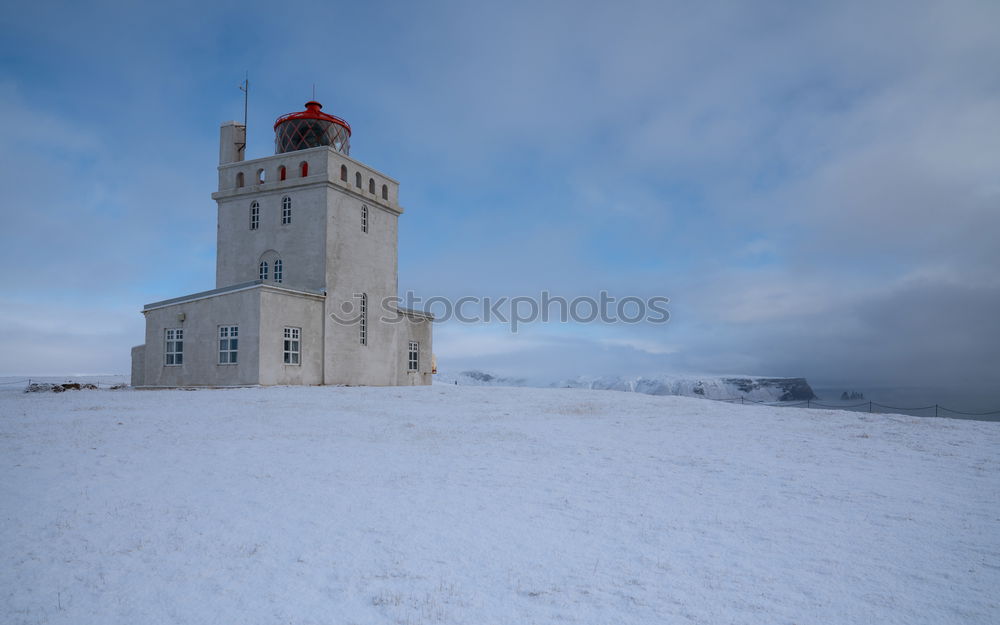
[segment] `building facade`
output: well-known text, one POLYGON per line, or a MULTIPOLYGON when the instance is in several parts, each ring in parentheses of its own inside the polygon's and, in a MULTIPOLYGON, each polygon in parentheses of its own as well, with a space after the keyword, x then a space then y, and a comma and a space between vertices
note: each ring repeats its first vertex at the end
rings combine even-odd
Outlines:
POLYGON ((349 157, 351 129, 345 121, 322 112, 320 103, 308 102, 306 110, 281 117, 275 123, 276 155, 244 161, 246 128, 232 121, 220 127, 219 190, 212 195, 218 210, 216 289, 146 305, 142 311, 146 320, 145 343, 132 349, 132 383, 136 388, 297 384, 395 385, 430 384, 433 370, 431 316, 396 306, 399 203, 397 181, 349 157))

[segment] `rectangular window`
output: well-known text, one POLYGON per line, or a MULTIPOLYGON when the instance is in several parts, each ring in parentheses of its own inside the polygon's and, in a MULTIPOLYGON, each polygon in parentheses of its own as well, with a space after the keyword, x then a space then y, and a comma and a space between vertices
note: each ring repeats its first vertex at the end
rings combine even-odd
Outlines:
POLYGON ((237 364, 238 342, 238 326, 219 326, 219 364, 237 364))
POLYGON ((360 299, 359 312, 360 345, 367 345, 368 314, 367 303, 367 294, 362 294, 360 299))
POLYGON ((256 230, 259 228, 260 220, 260 211, 258 202, 254 201, 251 205, 250 210, 250 230, 256 230))
POLYGON ((283 353, 283 360, 285 365, 300 365, 300 336, 301 328, 286 327, 284 330, 283 353))
POLYGON ((367 233, 368 231, 369 210, 367 206, 363 204, 362 209, 362 218, 361 222, 362 232, 367 233))
POLYGON ((286 196, 282 198, 281 205, 282 209, 281 218, 281 224, 286 225, 291 223, 292 210, 291 206, 291 201, 290 197, 286 196))
POLYGON ((415 341, 409 341, 408 366, 408 371, 417 371, 419 366, 419 343, 415 341))
POLYGON ((174 366, 183 364, 183 329, 165 329, 165 365, 174 366))

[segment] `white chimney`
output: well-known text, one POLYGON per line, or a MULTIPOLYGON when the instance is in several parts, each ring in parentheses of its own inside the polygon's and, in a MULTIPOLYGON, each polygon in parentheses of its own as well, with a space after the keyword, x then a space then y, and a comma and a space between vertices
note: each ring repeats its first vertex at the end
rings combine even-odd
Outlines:
POLYGON ((246 125, 234 121, 223 122, 220 128, 220 141, 219 164, 221 165, 229 163, 243 161, 246 144, 246 125))

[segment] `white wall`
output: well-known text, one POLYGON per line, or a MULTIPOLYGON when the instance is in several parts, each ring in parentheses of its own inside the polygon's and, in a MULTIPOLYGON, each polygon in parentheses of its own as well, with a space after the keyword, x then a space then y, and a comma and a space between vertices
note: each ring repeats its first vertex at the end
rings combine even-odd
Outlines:
POLYGON ((325 378, 327 382, 364 385, 391 385, 396 383, 398 343, 395 327, 382 321, 381 305, 384 300, 397 294, 397 214, 353 193, 335 189, 330 192, 327 228, 327 350, 325 378), (359 300, 356 295, 362 293, 368 295, 368 345, 361 345, 358 325, 344 325, 335 321, 332 315, 342 315, 344 303, 357 307, 359 300), (368 206, 368 232, 362 232, 362 206, 368 206))
POLYGON ((259 368, 258 339, 260 306, 259 301, 260 287, 165 306, 145 312, 146 328, 144 386, 168 387, 202 385, 215 386, 258 384, 259 368), (218 365, 218 329, 220 325, 239 325, 238 365, 218 365), (184 358, 182 366, 165 365, 165 332, 166 328, 182 328, 184 332, 184 358), (183 313, 184 321, 178 318, 183 313))
POLYGON ((263 385, 305 385, 323 384, 323 297, 294 296, 266 290, 261 293, 260 311, 260 374, 259 383, 263 385), (300 327, 300 365, 285 365, 283 355, 284 327, 300 327))
POLYGON ((429 318, 408 314, 406 318, 406 323, 401 326, 399 331, 400 359, 402 363, 395 384, 400 385, 427 385, 432 384, 433 345, 432 340, 433 323, 429 318), (418 371, 408 371, 409 341, 417 341, 419 345, 418 371))
MULTIPOLYGON (((294 181, 285 186, 269 185, 257 192, 230 197, 219 201, 218 218, 216 287, 220 288, 258 279, 258 266, 262 255, 273 250, 283 261, 283 286, 312 290, 323 290, 326 279, 324 265, 326 239, 325 226, 327 187, 323 181, 311 181, 307 178, 294 181), (286 196, 290 198, 292 206, 291 224, 281 224, 281 201, 286 196), (250 206, 253 201, 259 202, 260 224, 258 229, 250 230, 250 206)), ((269 254, 269 280, 273 282, 273 254, 269 254)))
POLYGON ((142 373, 133 373, 133 386, 165 387, 188 386, 224 386, 270 384, 322 384, 323 296, 293 292, 265 285, 257 285, 249 288, 172 304, 146 311, 146 343, 144 348, 134 348, 133 352, 144 365, 142 373), (239 325, 238 362, 234 364, 218 364, 218 329, 220 325, 239 325), (184 361, 179 365, 165 365, 165 331, 169 328, 182 328, 184 332, 184 361), (285 366, 283 360, 283 330, 285 326, 301 328, 300 364, 285 366))

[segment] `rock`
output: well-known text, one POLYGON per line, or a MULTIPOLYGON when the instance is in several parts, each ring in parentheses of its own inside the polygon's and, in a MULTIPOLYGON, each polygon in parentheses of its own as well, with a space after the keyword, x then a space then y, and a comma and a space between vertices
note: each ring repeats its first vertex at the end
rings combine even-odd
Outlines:
POLYGON ((742 393, 749 393, 757 389, 774 388, 779 392, 779 401, 800 401, 818 399, 811 387, 805 378, 725 378, 725 382, 735 385, 742 393))
POLYGON ((69 390, 98 390, 98 386, 91 383, 77 383, 68 381, 61 384, 39 383, 30 383, 24 392, 47 392, 60 393, 69 390))

